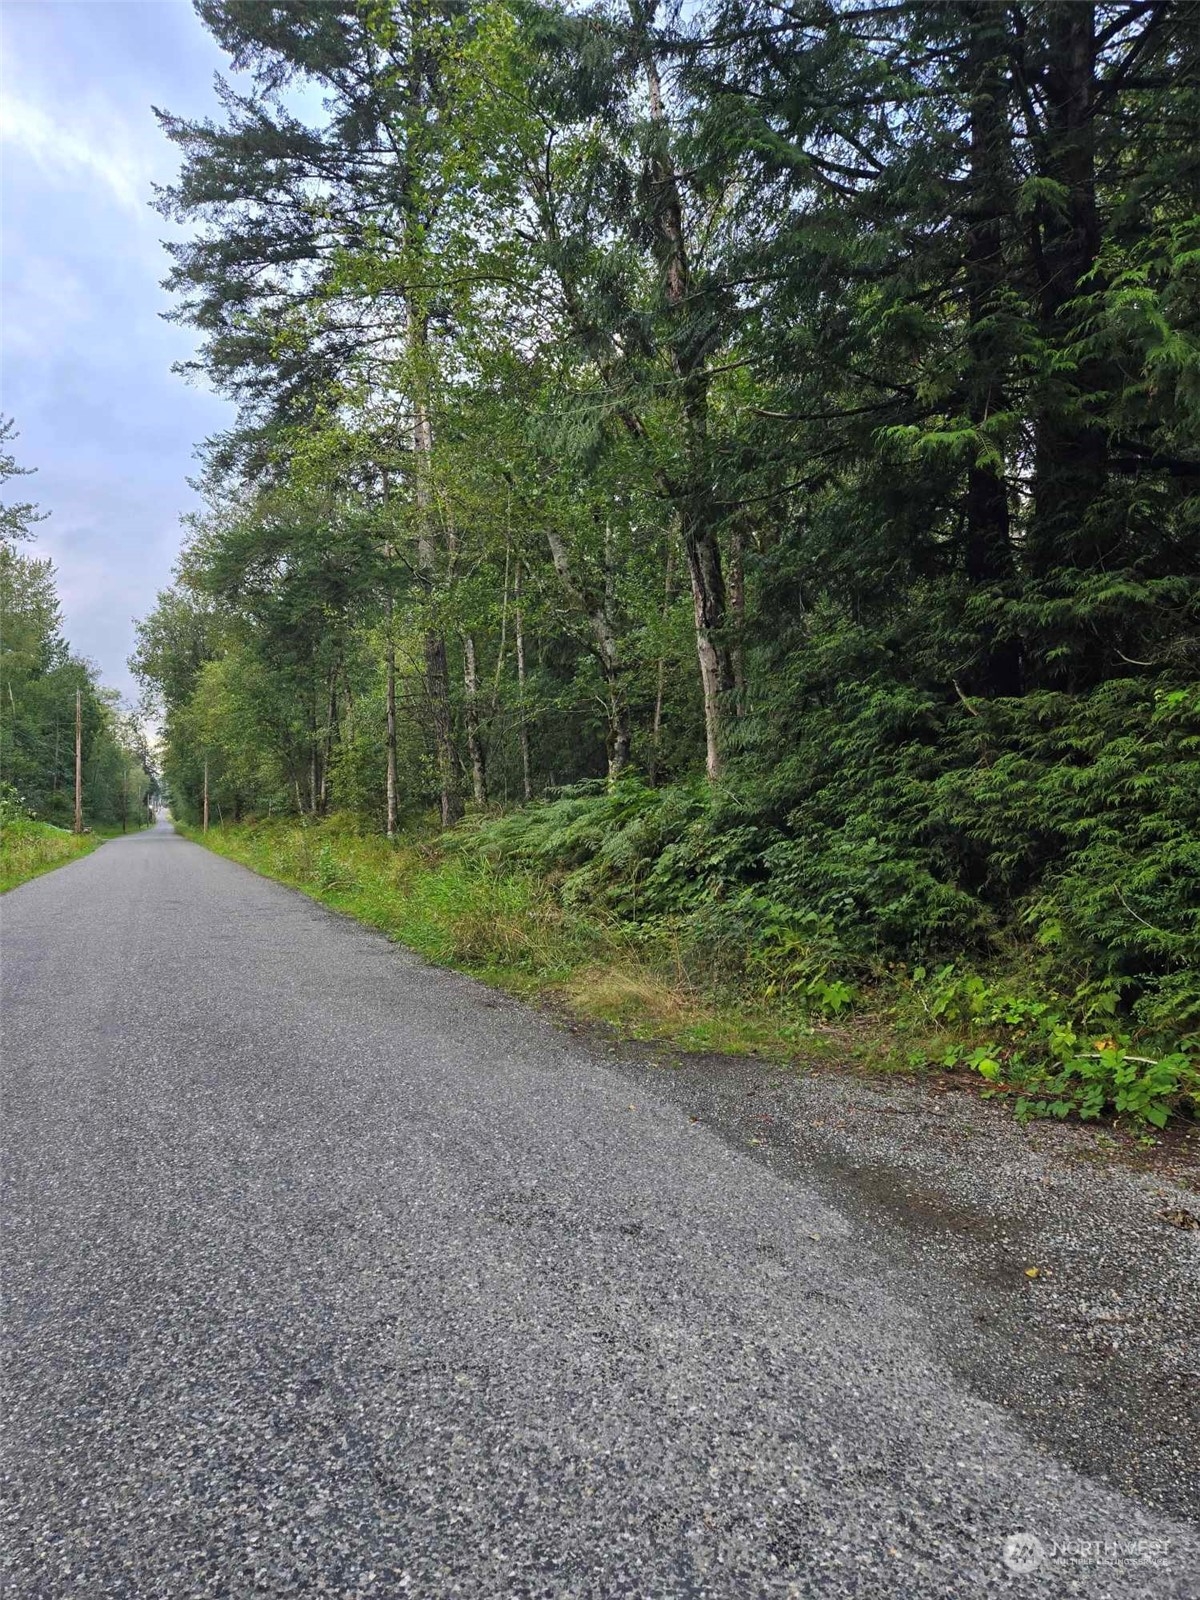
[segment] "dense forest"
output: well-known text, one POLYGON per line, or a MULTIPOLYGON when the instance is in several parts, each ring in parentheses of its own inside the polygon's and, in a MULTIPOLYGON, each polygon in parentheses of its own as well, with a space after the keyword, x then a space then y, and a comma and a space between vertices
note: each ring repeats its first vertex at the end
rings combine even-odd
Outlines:
POLYGON ((237 424, 202 448, 203 511, 189 525, 175 583, 141 625, 134 664, 164 720, 166 773, 179 815, 197 819, 205 780, 222 818, 343 816, 392 837, 432 814, 496 858, 524 862, 569 900, 643 928, 686 928, 688 947, 783 992, 818 956, 822 975, 1015 969, 1086 1016, 1117 1007, 1131 1033, 1196 1044, 1200 1023, 1200 6, 1188 0, 897 3, 893 0, 726 0, 680 8, 477 0, 199 0, 198 13, 231 62, 211 121, 157 113, 181 160, 158 205, 185 233, 171 248, 175 317, 198 333, 197 373, 237 404, 237 424))
POLYGON ((76 700, 78 694, 81 731, 81 796, 84 827, 131 827, 146 822, 148 802, 157 789, 150 748, 138 719, 121 705, 118 693, 102 684, 93 665, 73 653, 64 637, 53 563, 24 552, 44 514, 31 501, 9 499, 10 483, 27 475, 12 450, 17 434, 12 419, 0 421, 0 561, 0 821, 11 836, 33 821, 69 828, 75 823, 76 700))

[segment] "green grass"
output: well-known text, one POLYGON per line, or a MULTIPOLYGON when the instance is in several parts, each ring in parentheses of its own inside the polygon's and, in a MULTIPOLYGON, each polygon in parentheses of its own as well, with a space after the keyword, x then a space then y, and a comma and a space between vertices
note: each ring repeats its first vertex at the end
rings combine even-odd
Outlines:
POLYGON ((48 823, 23 820, 5 822, 0 832, 0 895, 24 882, 88 854, 106 840, 120 834, 120 827, 102 828, 80 835, 48 823))
POLYGON ((1115 1116, 1139 1129, 1194 1115, 1200 1100, 1200 1069, 1193 1054, 1157 1050, 1118 1033, 1107 1010, 1083 1012, 1072 998, 1028 991, 1017 968, 986 980, 970 971, 889 968, 852 985, 839 980, 823 945, 783 940, 766 925, 746 928, 739 964, 707 959, 687 918, 673 922, 623 919, 565 891, 563 872, 498 853, 470 823, 450 833, 411 833, 392 844, 341 816, 320 821, 274 820, 180 831, 208 847, 385 933, 434 962, 461 970, 520 997, 539 998, 633 1038, 692 1052, 753 1055, 774 1062, 808 1065, 831 1061, 873 1072, 954 1072, 981 1092, 1010 1100, 1020 1116, 1115 1116))
MULTIPOLYGON (((0 830, 0 895, 22 883, 86 855, 108 840, 122 836, 120 824, 98 826, 81 835, 48 823, 25 819, 4 822, 0 830)), ((138 831, 143 824, 133 824, 126 830, 131 833, 138 831)))
POLYGON ((457 848, 436 837, 407 837, 391 845, 381 837, 362 833, 344 818, 312 823, 260 822, 212 827, 207 835, 177 824, 181 832, 216 851, 387 934, 433 962, 461 970, 519 997, 544 999, 639 1040, 668 1042, 687 1051, 751 1054, 777 1061, 805 1059, 825 1053, 842 1034, 749 998, 704 992, 689 979, 670 941, 560 904, 543 874, 509 864, 498 865, 471 849, 457 848))

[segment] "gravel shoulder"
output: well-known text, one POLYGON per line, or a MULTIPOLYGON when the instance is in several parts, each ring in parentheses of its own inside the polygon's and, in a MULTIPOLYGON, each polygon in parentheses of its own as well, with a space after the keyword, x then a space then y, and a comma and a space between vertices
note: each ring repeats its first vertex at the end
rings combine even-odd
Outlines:
POLYGON ((1021 1127, 1003 1105, 987 1102, 950 1079, 914 1079, 822 1070, 799 1074, 745 1058, 676 1055, 609 1041, 609 1063, 635 1088, 668 1098, 752 1159, 789 1180, 815 1183, 878 1249, 889 1292, 918 1312, 943 1360, 973 1391, 1006 1408, 1030 1434, 1086 1471, 1145 1502, 1187 1517, 1200 1516, 1200 1128, 1177 1129, 1151 1151, 1104 1128, 1044 1122, 1021 1127))

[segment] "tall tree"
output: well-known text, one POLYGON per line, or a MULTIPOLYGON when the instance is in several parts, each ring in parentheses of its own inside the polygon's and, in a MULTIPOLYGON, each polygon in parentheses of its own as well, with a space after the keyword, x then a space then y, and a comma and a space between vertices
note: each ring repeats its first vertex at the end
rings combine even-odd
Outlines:
POLYGON ((254 89, 244 96, 222 85, 224 124, 192 123, 160 112, 163 128, 185 153, 180 180, 159 197, 163 212, 202 229, 174 250, 170 287, 185 296, 177 314, 205 335, 200 360, 214 381, 242 403, 240 431, 217 452, 217 465, 262 472, 279 453, 272 448, 289 426, 308 426, 363 385, 394 395, 406 429, 400 462, 430 615, 425 644, 426 688, 445 821, 460 814, 445 636, 436 616, 447 556, 436 545, 429 478, 439 340, 430 333, 440 283, 464 268, 461 219, 453 213, 442 78, 463 19, 460 12, 417 5, 384 13, 308 0, 267 8, 242 0, 203 0, 199 13, 238 68, 250 73, 254 89), (328 119, 311 127, 288 110, 287 89, 299 83, 327 96, 328 119))

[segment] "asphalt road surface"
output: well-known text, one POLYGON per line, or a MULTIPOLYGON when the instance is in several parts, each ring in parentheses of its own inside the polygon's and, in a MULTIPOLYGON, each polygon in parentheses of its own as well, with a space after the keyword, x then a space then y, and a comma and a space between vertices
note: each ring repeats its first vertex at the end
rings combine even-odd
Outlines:
POLYGON ((638 1098, 591 1045, 464 978, 429 968, 375 935, 158 827, 21 887, 3 899, 4 1097, 3 1594, 8 1597, 405 1596, 416 1600, 807 1596, 1187 1596, 1200 1594, 1198 1534, 1069 1469, 946 1372, 918 1315, 887 1294, 873 1246, 820 1191, 766 1171, 665 1100, 638 1098))

